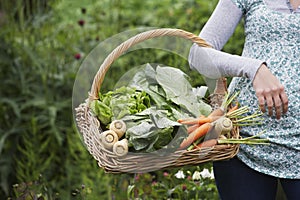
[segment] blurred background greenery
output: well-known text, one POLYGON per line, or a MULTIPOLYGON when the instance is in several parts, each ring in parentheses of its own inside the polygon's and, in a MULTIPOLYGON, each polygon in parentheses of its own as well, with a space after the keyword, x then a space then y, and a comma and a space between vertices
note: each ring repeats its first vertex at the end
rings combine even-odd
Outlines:
MULTIPOLYGON (((86 150, 80 138, 73 120, 72 111, 72 90, 77 71, 86 56, 102 41, 114 35, 124 31, 140 27, 178 28, 198 34, 215 7, 217 0, 174 0, 148 1, 130 0, 124 1, 116 0, 0 0, 0 7, 0 187, 0 197, 7 199, 123 199, 131 198, 142 199, 219 199, 213 178, 203 175, 201 179, 193 177, 197 172, 201 172, 205 169, 211 170, 211 165, 193 166, 181 169, 184 174, 184 178, 175 176, 179 169, 173 169, 146 174, 128 174, 116 175, 108 174, 98 167, 96 162, 86 150)), ((139 50, 128 54, 116 64, 123 66, 134 66, 149 62, 163 63, 172 66, 178 66, 188 70, 188 62, 178 56, 153 50, 139 50)), ((240 54, 243 43, 243 28, 240 24, 224 50, 231 53, 240 54)), ((191 73, 194 83, 198 85, 204 84, 202 79, 195 73, 191 73)), ((110 89, 109 81, 105 89, 110 89)), ((114 74, 109 77, 114 80, 114 74)), ((127 70, 122 67, 121 71, 127 70)))

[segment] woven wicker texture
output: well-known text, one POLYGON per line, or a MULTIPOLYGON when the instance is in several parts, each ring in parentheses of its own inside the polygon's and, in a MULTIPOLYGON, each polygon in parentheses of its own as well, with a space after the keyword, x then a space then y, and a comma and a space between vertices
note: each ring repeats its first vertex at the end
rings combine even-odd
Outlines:
MULTIPOLYGON (((98 165, 106 171, 112 173, 119 173, 123 172, 130 173, 139 173, 153 171, 167 168, 180 167, 188 165, 196 165, 207 162, 228 159, 234 157, 238 151, 240 145, 217 145, 214 147, 190 150, 176 150, 167 153, 158 151, 151 153, 133 153, 129 152, 125 157, 117 157, 112 151, 105 149, 99 141, 99 137, 103 130, 101 130, 99 120, 94 116, 89 108, 89 103, 93 100, 98 99, 98 92, 99 92, 106 73, 113 62, 133 45, 151 38, 166 36, 174 36, 184 38, 193 42, 202 47, 210 47, 204 40, 193 34, 179 29, 174 29, 164 28, 162 29, 156 29, 140 33, 122 43, 109 54, 103 62, 94 78, 89 97, 85 102, 81 104, 75 109, 77 125, 89 152, 98 163, 98 165)), ((226 79, 222 78, 218 80, 215 92, 212 96, 212 105, 215 109, 219 105, 227 87, 223 85, 226 79)), ((238 128, 235 127, 231 134, 235 138, 239 138, 238 128)))

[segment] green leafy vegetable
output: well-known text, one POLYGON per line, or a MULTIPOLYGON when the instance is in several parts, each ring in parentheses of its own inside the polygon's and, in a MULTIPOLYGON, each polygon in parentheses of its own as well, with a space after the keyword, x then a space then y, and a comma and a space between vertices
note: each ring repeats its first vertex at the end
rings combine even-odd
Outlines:
POLYGON ((112 111, 110 107, 110 101, 107 99, 111 99, 111 94, 112 94, 111 92, 104 95, 103 94, 102 99, 98 100, 95 100, 91 102, 90 108, 91 108, 93 112, 104 125, 109 124, 113 115, 112 111))
POLYGON ((134 88, 131 88, 123 86, 123 87, 116 89, 113 94, 111 100, 110 104, 113 114, 112 120, 117 119, 122 119, 124 116, 141 112, 150 106, 150 101, 149 97, 145 91, 138 91, 134 88))
POLYGON ((128 85, 120 87, 114 90, 100 96, 99 100, 93 101, 90 108, 103 124, 108 125, 112 120, 119 119, 125 121, 127 128, 125 137, 127 138, 132 151, 145 152, 151 152, 166 147, 174 138, 177 140, 181 138, 175 135, 181 125, 176 120, 180 118, 197 117, 202 114, 207 116, 211 111, 211 107, 202 100, 203 90, 193 88, 188 81, 188 76, 178 69, 170 67, 153 66, 146 64, 132 76, 131 80, 129 80, 128 85))
POLYGON ((146 109, 151 106, 150 103, 150 98, 145 91, 137 91, 136 89, 123 86, 113 91, 109 91, 109 92, 103 95, 98 95, 100 96, 99 100, 92 101, 90 107, 95 115, 96 115, 103 125, 109 124, 112 120, 119 119, 123 118, 124 116, 133 114, 138 113, 146 109))
POLYGON ((145 91, 149 94, 154 101, 156 105, 160 107, 174 103, 180 108, 185 110, 185 112, 189 112, 192 116, 196 117, 200 115, 200 114, 207 115, 211 112, 211 106, 203 102, 199 96, 198 90, 194 90, 188 80, 188 76, 180 70, 176 68, 170 67, 166 67, 156 66, 156 69, 149 64, 146 64, 133 78, 129 86, 145 91))
POLYGON ((175 128, 171 126, 164 128, 160 129, 156 127, 153 123, 146 121, 142 121, 139 125, 132 127, 128 129, 126 134, 129 136, 129 143, 133 146, 134 150, 138 151, 142 150, 146 152, 151 152, 157 150, 166 145, 173 139, 173 135, 172 134, 174 129, 175 128))

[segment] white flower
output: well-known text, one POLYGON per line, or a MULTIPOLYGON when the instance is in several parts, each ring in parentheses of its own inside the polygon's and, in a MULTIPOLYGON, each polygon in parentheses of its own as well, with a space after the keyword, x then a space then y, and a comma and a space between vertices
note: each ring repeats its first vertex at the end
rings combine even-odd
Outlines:
POLYGON ((179 179, 184 179, 185 177, 185 175, 183 171, 181 170, 180 170, 175 174, 174 175, 175 177, 179 179))
POLYGON ((201 175, 199 171, 195 171, 193 175, 192 176, 192 180, 200 180, 201 179, 201 175))
POLYGON ((214 179, 215 179, 213 171, 211 173, 211 177, 209 178, 214 179))
POLYGON ((200 172, 201 177, 203 178, 207 178, 214 179, 214 175, 212 171, 211 173, 208 169, 204 168, 206 169, 202 169, 204 170, 200 172))

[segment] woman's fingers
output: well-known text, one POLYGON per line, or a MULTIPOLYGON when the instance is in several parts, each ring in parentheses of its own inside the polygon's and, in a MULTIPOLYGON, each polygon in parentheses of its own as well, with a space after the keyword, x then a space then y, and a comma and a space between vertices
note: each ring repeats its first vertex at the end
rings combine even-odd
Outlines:
POLYGON ((285 92, 280 93, 279 94, 277 90, 273 90, 273 91, 271 94, 268 90, 266 91, 257 92, 256 94, 258 98, 259 106, 262 112, 264 112, 264 113, 268 111, 268 115, 271 116, 275 115, 277 119, 280 119, 281 115, 286 113, 288 109, 288 105, 287 96, 285 93, 285 92), (276 111, 275 112, 275 113, 272 112, 276 111))
POLYGON ((282 115, 283 109, 282 104, 283 106, 281 99, 279 95, 278 95, 272 100, 274 100, 275 114, 276 118, 279 119, 280 119, 281 115, 282 115))
POLYGON ((284 90, 284 89, 283 85, 279 84, 277 88, 274 88, 273 95, 272 93, 274 105, 276 116, 277 119, 280 119, 281 115, 286 113, 288 109, 288 98, 284 90))
POLYGON ((281 96, 281 102, 283 103, 282 108, 283 106, 283 112, 284 114, 287 113, 288 109, 288 99, 287 95, 284 90, 283 91, 280 96, 281 96))
POLYGON ((259 92, 256 92, 257 98, 258 96, 258 101, 260 109, 262 112, 266 112, 265 105, 265 99, 263 95, 259 92))
POLYGON ((266 98, 266 100, 268 111, 269 116, 273 116, 273 108, 274 104, 273 103, 273 99, 272 95, 267 95, 266 98))

